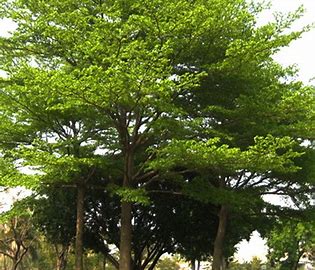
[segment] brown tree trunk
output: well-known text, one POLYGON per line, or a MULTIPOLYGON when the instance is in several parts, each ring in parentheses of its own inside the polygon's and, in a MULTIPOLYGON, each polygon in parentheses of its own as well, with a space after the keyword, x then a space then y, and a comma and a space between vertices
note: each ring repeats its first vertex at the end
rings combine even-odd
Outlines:
POLYGON ((227 223, 228 217, 228 210, 227 206, 223 205, 222 205, 220 210, 219 213, 219 223, 215 240, 214 245, 213 261, 212 266, 212 270, 222 270, 223 251, 224 245, 224 240, 226 232, 227 223))
MULTIPOLYGON (((120 253, 119 270, 132 270, 131 259, 131 252, 132 230, 132 202, 126 202, 122 201, 121 206, 121 217, 120 240, 120 253)), ((126 147, 125 151, 124 166, 124 174, 123 187, 130 188, 132 185, 133 163, 133 152, 130 147, 126 147)))
POLYGON ((18 262, 16 260, 12 260, 12 270, 16 270, 18 266, 18 262))
MULTIPOLYGON (((28 248, 24 246, 21 242, 15 241, 15 243, 17 246, 17 250, 15 252, 14 256, 12 258, 12 270, 17 270, 20 265, 21 267, 22 261, 22 260, 24 257, 28 250, 28 248)), ((21 268, 22 270, 22 267, 21 268)))
POLYGON ((132 231, 132 223, 131 225, 132 214, 131 210, 132 208, 132 204, 128 202, 122 202, 121 205, 121 218, 120 239, 120 257, 119 270, 131 270, 131 251, 132 231))
POLYGON ((66 269, 67 261, 67 257, 69 250, 69 246, 62 246, 60 252, 57 245, 55 245, 56 254, 57 254, 56 270, 64 270, 66 269))
POLYGON ((62 270, 66 269, 66 262, 64 258, 62 257, 58 257, 56 266, 56 270, 62 270))
POLYGON ((78 270, 83 270, 83 238, 84 218, 84 205, 85 191, 85 187, 82 185, 78 185, 77 188, 77 206, 76 229, 75 250, 75 269, 78 270))

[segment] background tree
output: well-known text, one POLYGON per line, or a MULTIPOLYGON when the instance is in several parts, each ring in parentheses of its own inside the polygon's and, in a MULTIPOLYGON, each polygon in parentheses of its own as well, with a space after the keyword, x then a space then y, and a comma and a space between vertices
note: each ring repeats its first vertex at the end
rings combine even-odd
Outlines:
POLYGON ((275 187, 279 182, 273 180, 267 172, 271 170, 281 172, 287 172, 294 171, 298 168, 292 163, 292 159, 300 155, 300 154, 290 149, 290 142, 289 138, 277 139, 270 137, 256 139, 256 145, 252 146, 246 151, 242 151, 236 148, 230 148, 225 145, 217 145, 217 140, 211 140, 207 142, 185 141, 175 141, 160 152, 156 160, 152 162, 152 167, 161 169, 161 173, 168 173, 170 169, 180 165, 198 173, 191 183, 186 186, 186 192, 195 198, 204 201, 208 201, 227 204, 229 209, 220 210, 218 229, 221 235, 217 235, 214 245, 214 257, 222 259, 224 247, 224 241, 229 215, 228 211, 233 212, 243 209, 252 207, 258 210, 258 206, 261 201, 260 195, 275 187), (226 175, 220 179, 225 184, 216 185, 216 182, 211 182, 213 175, 209 175, 202 173, 212 169, 214 172, 221 171, 226 175), (256 179, 251 178, 254 173, 256 179), (242 173, 245 171, 249 172, 244 175, 242 173), (220 252, 220 255, 215 255, 216 252, 220 252), (263 176, 267 173, 267 177, 263 176), (229 201, 233 201, 232 205, 229 201))
POLYGON ((73 243, 75 236, 76 213, 75 212, 75 194, 71 188, 66 191, 63 189, 57 187, 55 188, 50 188, 49 193, 41 191, 40 193, 42 197, 33 201, 32 202, 31 207, 33 211, 32 222, 37 229, 45 236, 49 244, 54 247, 56 262, 56 270, 62 270, 66 269, 68 254, 73 243))
POLYGON ((1 225, 0 250, 0 254, 6 256, 10 261, 10 269, 15 270, 19 269, 19 265, 21 265, 23 259, 30 250, 31 246, 36 238, 33 227, 28 216, 27 215, 23 216, 9 218, 6 222, 1 225))
POLYGON ((298 267, 299 260, 304 256, 311 258, 311 254, 314 254, 314 245, 315 241, 314 234, 314 225, 315 225, 313 220, 303 221, 292 219, 283 220, 279 221, 272 231, 271 230, 267 238, 267 244, 269 248, 268 258, 271 263, 275 264, 280 265, 280 269, 296 270, 298 267))
POLYGON ((179 264, 178 263, 174 257, 169 258, 167 257, 163 259, 158 263, 157 268, 159 270, 165 270, 170 269, 179 270, 180 268, 179 264))

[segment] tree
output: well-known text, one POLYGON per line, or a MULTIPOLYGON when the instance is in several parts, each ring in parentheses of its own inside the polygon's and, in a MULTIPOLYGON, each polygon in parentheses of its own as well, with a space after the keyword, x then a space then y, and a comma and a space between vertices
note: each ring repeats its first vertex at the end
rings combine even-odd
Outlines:
POLYGON ((297 220, 293 219, 285 219, 279 221, 275 226, 273 230, 268 234, 267 240, 267 244, 269 248, 268 258, 271 263, 280 265, 280 269, 286 270, 294 270, 298 269, 298 263, 300 259, 303 255, 314 254, 314 220, 304 221, 297 220))
MULTIPOLYGON (((93 111, 86 108, 83 112, 79 112, 77 107, 66 108, 62 106, 63 100, 59 97, 50 95, 41 88, 23 89, 23 85, 11 85, 2 94, 2 105, 4 122, 2 128, 5 132, 2 144, 4 145, 3 153, 21 166, 29 166, 33 171, 34 175, 26 175, 22 173, 10 175, 5 179, 4 185, 11 186, 15 186, 22 185, 37 191, 41 184, 48 185, 67 185, 77 189, 77 195, 76 199, 77 203, 77 232, 76 241, 77 265, 82 265, 82 260, 83 256, 82 252, 83 211, 84 193, 87 185, 94 172, 97 159, 91 157, 96 147, 91 141, 91 137, 97 136, 98 130, 96 130, 95 125, 91 125, 91 117, 96 115, 93 111), (22 129, 24 133, 24 138, 12 142, 8 135, 9 134, 17 138, 22 129), (17 126, 22 128, 17 130, 12 126, 17 126), (51 101, 55 106, 48 107, 51 101), (36 105, 32 107, 30 103, 36 105), (14 113, 19 110, 19 114, 14 113), (19 90, 18 94, 14 91, 19 90), (18 179, 17 175, 22 177, 18 179)), ((15 73, 16 78, 27 81, 27 76, 31 76, 31 70, 27 71, 25 74, 19 73, 15 73)))
POLYGON ((165 258, 161 260, 160 261, 157 266, 157 269, 160 270, 166 270, 170 269, 179 270, 180 268, 180 267, 174 258, 166 258, 168 257, 165 258))
POLYGON ((150 164, 154 168, 159 168, 161 172, 169 173, 169 169, 179 165, 183 166, 189 170, 194 170, 198 173, 191 183, 187 184, 186 191, 189 195, 197 199, 207 202, 211 201, 224 205, 228 205, 228 207, 219 207, 219 216, 218 233, 214 245, 214 257, 222 258, 223 254, 223 246, 228 220, 229 212, 236 212, 242 209, 256 209, 261 200, 260 195, 274 188, 273 180, 269 178, 269 170, 287 172, 297 170, 291 159, 301 155, 290 149, 291 140, 287 138, 277 139, 270 136, 266 138, 256 138, 256 145, 250 147, 245 151, 235 148, 230 148, 226 145, 217 145, 217 140, 211 140, 207 142, 185 141, 176 141, 166 147, 163 151, 159 151, 159 156, 150 164), (211 178, 219 172, 223 172, 224 176, 219 183, 213 182, 211 178), (204 174, 208 170, 213 170, 214 174, 204 174), (259 176, 259 174, 266 174, 268 177, 259 176), (258 179, 251 178, 254 173, 258 179), (249 172, 244 175, 244 171, 249 172), (216 256, 216 252, 221 253, 216 256), (253 188, 247 188, 252 186, 253 184, 253 188), (245 185, 244 190, 242 185, 245 185), (231 200, 233 204, 229 203, 231 200))
POLYGON ((255 270, 266 269, 270 270, 274 268, 262 268, 262 262, 260 258, 255 256, 254 256, 251 261, 252 262, 246 262, 242 263, 236 262, 234 261, 230 263, 228 269, 233 270, 255 270))
POLYGON ((1 225, 0 248, 0 254, 2 254, 11 260, 11 270, 17 270, 23 259, 31 247, 32 243, 35 239, 34 231, 29 219, 26 215, 23 217, 12 217, 5 222, 1 225))
MULTIPOLYGON (((132 204, 137 201, 145 183, 160 180, 159 169, 147 170, 149 161, 155 158, 155 152, 145 151, 150 147, 158 151, 175 138, 186 140, 196 138, 198 142, 220 135, 222 143, 229 143, 233 148, 227 150, 236 160, 236 154, 243 150, 243 157, 254 152, 244 150, 251 145, 256 135, 266 136, 270 125, 279 127, 270 133, 281 136, 289 135, 280 129, 294 122, 294 134, 304 139, 305 131, 310 132, 301 118, 309 107, 309 91, 302 92, 300 85, 281 83, 278 79, 288 74, 271 60, 271 55, 280 48, 299 36, 304 31, 282 34, 297 15, 256 28, 254 16, 261 10, 261 5, 253 6, 244 1, 211 0, 207 1, 147 1, 117 1, 69 0, 61 2, 52 1, 1 1, 1 14, 14 20, 19 26, 10 38, 1 38, 1 67, 9 76, 2 80, 2 105, 6 122, 17 124, 29 130, 27 144, 36 145, 28 159, 30 165, 42 166, 46 174, 48 167, 42 160, 54 160, 55 166, 50 168, 50 180, 57 180, 61 169, 66 171, 62 178, 71 179, 77 189, 77 270, 82 269, 82 238, 83 204, 87 181, 93 173, 95 149, 103 149, 104 154, 100 158, 105 164, 111 158, 119 158, 120 176, 115 178, 121 198, 120 243, 120 270, 131 270, 132 216, 132 204), (270 105, 272 110, 272 120, 260 128, 247 117, 247 121, 239 120, 255 107, 255 121, 260 123, 270 105), (33 159, 39 153, 48 152, 50 157, 33 159), (250 134, 237 132, 246 130, 250 127, 250 134), (81 153, 81 147, 89 149, 81 153), (274 100, 279 107, 271 105, 274 100), (263 102, 250 102, 256 99, 263 102)), ((233 176, 235 185, 244 188, 252 185, 253 179, 247 178, 252 159, 245 166, 238 164, 228 176, 233 176), (237 181, 240 174, 246 177, 237 181)), ((224 192, 234 187, 225 184, 232 179, 218 171, 212 172, 213 184, 224 192)), ((219 235, 215 250, 215 262, 221 260, 223 236, 219 235)), ((219 200, 217 204, 221 208, 220 222, 226 223, 227 204, 219 200)), ((269 159, 261 165, 271 164, 277 157, 266 140, 267 147, 274 159, 269 159)), ((275 148, 281 152, 280 145, 288 139, 274 140, 275 148)), ((277 165, 282 166, 289 158, 283 161, 279 158, 277 165)), ((269 168, 262 166, 258 169, 268 173, 269 168)), ((27 159, 26 150, 20 158, 27 159)), ((312 118, 310 113, 306 113, 308 121, 312 118)), ((232 158, 222 155, 228 162, 232 158)), ((112 174, 107 173, 108 180, 112 174)))
POLYGON ((63 189, 55 187, 56 188, 50 188, 49 193, 42 190, 39 193, 41 198, 30 201, 29 206, 33 212, 31 221, 37 230, 42 233, 49 244, 54 247, 56 258, 56 270, 62 270, 66 269, 68 254, 73 243, 73 239, 75 238, 76 224, 76 218, 75 203, 76 199, 73 190, 69 189, 65 192, 63 189))
MULTIPOLYGON (((149 25, 139 30, 149 33, 146 37, 137 34, 142 17, 135 14, 151 11, 155 8, 150 2, 145 10, 135 3, 113 3, 105 1, 97 4, 92 1, 81 2, 71 1, 60 5, 53 1, 38 5, 38 2, 14 2, 2 6, 6 17, 15 17, 19 26, 12 39, 2 39, 4 47, 4 69, 10 74, 5 86, 5 95, 12 101, 20 100, 23 91, 27 96, 26 103, 14 102, 19 111, 34 112, 34 106, 39 100, 30 94, 29 89, 45 90, 45 102, 50 111, 67 108, 68 113, 73 107, 85 104, 96 109, 106 116, 111 125, 102 132, 112 135, 112 141, 119 146, 113 149, 122 153, 124 164, 122 168, 124 172, 122 186, 128 189, 136 185, 138 172, 133 172, 135 151, 147 140, 146 136, 152 128, 153 123, 166 111, 171 114, 174 109, 170 100, 184 89, 195 83, 196 79, 180 74, 176 80, 169 79, 172 75, 174 66, 169 64, 168 56, 175 51, 171 44, 164 42, 160 32, 156 32, 157 16, 147 15, 149 25), (38 14, 37 18, 23 15, 26 8, 30 13, 38 14), (19 55, 20 61, 11 63, 12 55, 19 55), (99 44, 100 46, 92 48, 85 42, 89 36, 89 44, 99 44), (56 11, 63 12, 64 16, 56 16, 56 11), (74 25, 78 32, 70 29, 69 25, 74 25), (52 18, 54 22, 52 25, 46 24, 52 18), (34 58, 38 65, 31 65, 34 58), (29 26, 24 27, 27 20, 29 26), (70 47, 73 51, 68 54, 70 47), (106 36, 106 40, 99 40, 106 36), (61 49, 59 42, 63 44, 61 49), (15 92, 17 88, 21 92, 15 92), (109 20, 103 18, 114 18, 109 20), (107 82, 102 80, 108 78, 107 82), (79 87, 78 83, 84 87, 79 87)), ((131 202, 123 200, 121 220, 121 269, 130 269, 131 217, 131 202)), ((78 181, 78 209, 82 209, 83 186, 78 181)), ((175 10, 183 7, 188 11, 188 5, 184 2, 182 7, 170 6, 170 12, 164 9, 162 14, 178 14, 175 10)), ((75 121, 69 121, 71 134, 67 134, 66 137, 77 137, 75 121)), ((39 110, 36 116, 41 119, 43 110, 39 110)), ((169 25, 161 21, 161 25, 167 30, 169 25)), ((78 218, 82 221, 82 212, 78 211, 78 218)), ((82 268, 78 253, 78 269, 82 268)), ((112 149, 112 145, 105 144, 105 149, 112 149)), ((63 129, 65 125, 59 123, 59 128, 63 129)), ((82 226, 78 226, 78 233, 82 230, 82 226)), ((77 234, 78 244, 81 234, 77 234)), ((104 140, 109 140, 107 135, 104 140)))
POLYGON ((251 264, 252 270, 260 270, 261 268, 262 261, 261 260, 259 257, 254 256, 252 259, 251 264))

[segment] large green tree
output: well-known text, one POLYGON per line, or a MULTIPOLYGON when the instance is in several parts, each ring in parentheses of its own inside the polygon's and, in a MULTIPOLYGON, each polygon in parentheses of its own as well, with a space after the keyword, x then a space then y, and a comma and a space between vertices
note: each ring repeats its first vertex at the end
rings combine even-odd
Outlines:
MULTIPOLYGON (((146 183, 161 179, 161 161, 149 167, 145 164, 156 156, 155 151, 145 151, 149 148, 169 150, 172 157, 181 148, 201 163, 190 163, 188 158, 182 165, 204 169, 211 168, 211 183, 217 188, 226 191, 236 187, 253 196, 254 186, 263 191, 277 185, 275 180, 272 185, 264 178, 273 179, 269 171, 284 172, 296 154, 286 148, 294 144, 287 138, 275 139, 270 136, 253 146, 255 135, 265 136, 269 133, 280 137, 288 135, 301 139, 312 136, 308 124, 312 119, 309 99, 311 91, 298 84, 280 82, 288 73, 273 62, 271 55, 299 36, 303 31, 285 34, 286 29, 299 14, 295 14, 260 27, 255 24, 255 15, 262 9, 260 5, 255 6, 242 0, 153 1, 125 0, 112 1, 74 0, 61 1, 14 0, 1 2, 0 15, 16 22, 17 28, 10 38, 1 38, 1 69, 7 72, 7 77, 1 80, 3 117, 5 121, 28 131, 27 144, 32 146, 25 149, 19 146, 18 156, 32 165, 39 166, 46 175, 37 179, 56 180, 69 179, 77 186, 77 247, 81 246, 84 195, 87 181, 93 174, 95 149, 103 150, 100 159, 105 163, 113 157, 121 160, 116 164, 121 173, 115 178, 121 196, 120 245, 120 270, 131 270, 132 216, 132 202, 140 198, 132 189, 140 188, 146 183), (221 146, 214 147, 213 141, 203 142, 215 136, 221 137, 221 141, 235 147, 221 146), (180 147, 175 143, 167 144, 174 138, 180 139, 180 147), (213 157, 213 151, 220 153, 213 157)), ((217 235, 218 241, 214 253, 216 270, 221 259, 223 240, 220 228, 217 235)), ((226 207, 231 202, 214 198, 220 207, 220 221, 226 224, 226 207)), ((82 269, 82 247, 78 249, 76 270, 82 269)), ((9 130, 8 134, 15 134, 20 135, 22 130, 9 130)), ((25 140, 17 140, 14 145, 24 144, 25 140)), ((112 178, 109 171, 107 177, 112 178)))

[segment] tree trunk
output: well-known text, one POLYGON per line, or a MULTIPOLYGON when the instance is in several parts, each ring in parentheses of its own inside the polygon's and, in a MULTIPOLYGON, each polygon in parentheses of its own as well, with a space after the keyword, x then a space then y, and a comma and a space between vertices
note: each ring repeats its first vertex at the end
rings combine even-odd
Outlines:
MULTIPOLYGON (((300 252, 298 251, 297 257, 295 259, 293 265, 292 270, 297 270, 298 268, 299 263, 300 259, 304 253, 305 252, 300 252)), ((298 246, 297 249, 299 248, 298 246)))
POLYGON ((200 270, 200 260, 197 260, 197 270, 200 270))
POLYGON ((57 255, 57 257, 56 270, 64 270, 66 269, 67 261, 67 257, 69 249, 69 247, 67 246, 62 246, 61 251, 60 253, 57 246, 55 246, 56 251, 57 255))
POLYGON ((17 270, 19 265, 21 265, 23 259, 28 250, 20 241, 15 240, 15 245, 16 243, 17 248, 13 257, 11 257, 12 261, 12 270, 17 270))
POLYGON ((106 254, 104 254, 105 260, 106 265, 108 261, 115 269, 119 269, 119 261, 114 258, 113 256, 108 253, 106 254))
MULTIPOLYGON (((121 217, 120 240, 120 253, 119 270, 132 270, 131 257, 132 228, 132 203, 123 201, 121 203, 121 217)), ((128 144, 127 142, 125 146, 124 157, 124 172, 123 187, 128 188, 132 187, 133 167, 134 159, 132 147, 127 146, 128 144)))
POLYGON ((196 261, 195 260, 191 260, 191 270, 196 270, 196 264, 195 266, 196 261))
POLYGON ((77 187, 77 206, 76 229, 75 250, 75 269, 78 270, 83 270, 83 237, 84 217, 84 205, 85 189, 83 185, 79 184, 77 187))
POLYGON ((132 218, 132 204, 128 202, 122 202, 121 205, 121 218, 120 239, 120 255, 119 270, 131 270, 131 251, 132 231, 132 226, 131 222, 132 218))
POLYGON ((12 258, 12 268, 10 269, 14 270, 17 270, 18 268, 18 266, 20 262, 20 260, 14 258, 13 260, 12 258))
POLYGON ((223 256, 224 240, 226 231, 228 216, 228 211, 227 206, 223 205, 222 205, 220 210, 219 213, 219 223, 215 240, 214 245, 213 261, 212 266, 212 270, 222 270, 222 262, 223 256))
POLYGON ((3 258, 4 270, 7 270, 7 265, 6 256, 3 255, 3 258))
MULTIPOLYGON (((152 270, 156 268, 155 267, 157 264, 160 258, 165 252, 163 251, 161 252, 156 256, 155 257, 151 264, 150 265, 148 269, 148 270, 152 270)), ((145 267, 144 269, 146 269, 145 267)))
POLYGON ((16 270, 18 265, 17 265, 16 261, 12 260, 12 268, 10 269, 15 270, 16 270))

